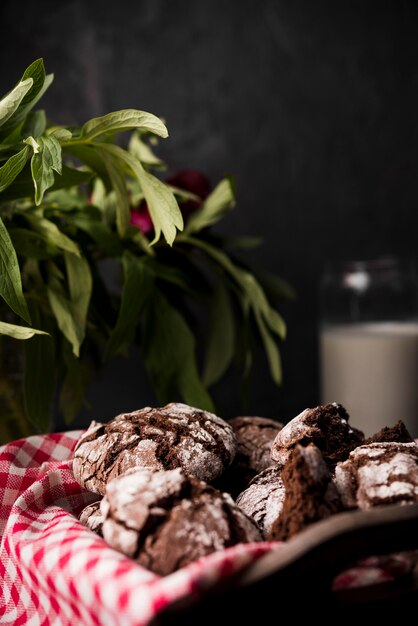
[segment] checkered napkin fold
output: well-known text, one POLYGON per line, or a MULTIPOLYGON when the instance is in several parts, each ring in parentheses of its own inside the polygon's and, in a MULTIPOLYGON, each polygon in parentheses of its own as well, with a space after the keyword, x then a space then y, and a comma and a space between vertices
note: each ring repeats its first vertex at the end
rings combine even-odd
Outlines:
MULTIPOLYGON (((72 456, 75 445, 82 431, 72 431, 64 433, 28 437, 0 447, 0 576, 2 580, 0 602, 0 624, 7 626, 71 626, 75 624, 117 626, 144 626, 169 604, 191 595, 197 597, 214 584, 246 567, 267 552, 279 548, 283 544, 264 543, 242 544, 211 554, 165 577, 160 577, 143 568, 129 558, 112 549, 101 538, 78 522, 78 516, 85 505, 97 499, 96 495, 86 491, 75 481, 72 471, 72 456)), ((339 587, 347 587, 387 580, 388 572, 371 562, 364 568, 356 568, 340 576, 339 587)))

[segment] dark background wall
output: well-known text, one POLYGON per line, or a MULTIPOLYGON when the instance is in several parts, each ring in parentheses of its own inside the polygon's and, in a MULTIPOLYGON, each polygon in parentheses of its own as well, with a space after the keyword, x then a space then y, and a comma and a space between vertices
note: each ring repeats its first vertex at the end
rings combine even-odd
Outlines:
MULTIPOLYGON (((317 295, 319 277, 326 259, 365 258, 386 254, 417 256, 418 194, 418 136, 416 120, 418 108, 418 12, 415 2, 321 2, 281 0, 114 0, 16 2, 1 0, 0 93, 10 89, 30 62, 41 55, 56 78, 43 104, 58 122, 75 123, 112 110, 131 107, 150 111, 166 118, 171 138, 161 145, 160 153, 172 169, 191 167, 206 171, 214 183, 226 172, 236 175, 239 205, 222 226, 228 232, 263 236, 263 249, 251 255, 251 261, 281 276, 293 284, 299 299, 284 309, 289 331, 283 350, 284 382, 281 390, 272 385, 262 361, 258 369, 249 412, 286 418, 318 402, 317 295)), ((92 416, 99 420, 154 400, 146 386, 137 354, 130 363, 116 362, 91 389, 92 416)), ((233 379, 226 380, 217 391, 226 416, 241 412, 233 379)))

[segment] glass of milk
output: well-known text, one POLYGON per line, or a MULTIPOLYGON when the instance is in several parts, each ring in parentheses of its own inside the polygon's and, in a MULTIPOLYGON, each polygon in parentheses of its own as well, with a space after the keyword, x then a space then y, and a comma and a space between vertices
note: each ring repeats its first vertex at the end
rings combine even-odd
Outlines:
POLYGON ((340 402, 349 411, 351 424, 361 429, 369 436, 384 426, 392 426, 399 419, 403 420, 412 436, 418 437, 418 281, 414 264, 410 261, 388 258, 374 260, 349 262, 327 268, 323 274, 320 286, 320 350, 321 402, 340 402))

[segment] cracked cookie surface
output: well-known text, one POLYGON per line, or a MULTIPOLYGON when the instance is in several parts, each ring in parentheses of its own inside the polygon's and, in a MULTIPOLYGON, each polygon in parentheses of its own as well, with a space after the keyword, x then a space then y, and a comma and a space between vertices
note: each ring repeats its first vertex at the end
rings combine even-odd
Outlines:
POLYGON ((203 482, 184 474, 181 468, 156 472, 146 470, 132 470, 108 483, 100 508, 104 519, 102 529, 104 538, 110 546, 132 558, 145 567, 160 575, 166 575, 199 558, 221 549, 240 543, 259 541, 261 536, 256 524, 240 511, 231 498, 203 482))
POLYGON ((332 467, 338 462, 346 459, 350 451, 364 442, 364 433, 350 426, 348 413, 342 405, 337 403, 330 403, 311 408, 307 408, 285 425, 277 435, 272 445, 271 455, 274 462, 285 463, 292 450, 299 444, 306 446, 311 443, 318 447, 328 465, 332 467))
POLYGON ((237 506, 257 523, 265 539, 269 537, 273 525, 279 517, 282 510, 285 493, 285 487, 281 475, 284 467, 280 465, 276 465, 268 468, 263 471, 254 478, 247 487, 238 497, 236 501, 237 506))
POLYGON ((345 507, 352 508, 368 509, 374 506, 388 504, 404 504, 418 502, 418 445, 414 442, 377 442, 360 446, 351 452, 347 460, 337 465, 335 471, 335 484, 345 507))
POLYGON ((104 495, 106 483, 133 467, 145 468, 157 471, 174 469, 179 466, 187 473, 201 480, 210 481, 220 476, 233 460, 236 450, 236 438, 232 429, 226 422, 214 414, 179 403, 171 403, 161 408, 146 407, 133 412, 120 414, 105 424, 93 422, 77 443, 74 454, 73 471, 78 482, 88 490, 104 495))

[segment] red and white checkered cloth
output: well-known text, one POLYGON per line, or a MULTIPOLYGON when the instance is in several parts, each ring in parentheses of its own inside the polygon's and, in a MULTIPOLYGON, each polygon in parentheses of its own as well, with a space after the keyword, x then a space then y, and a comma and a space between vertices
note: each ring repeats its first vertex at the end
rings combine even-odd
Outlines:
MULTIPOLYGON (((0 603, 0 623, 4 626, 71 626, 75 624, 109 626, 144 626, 165 607, 171 603, 192 594, 197 597, 213 584, 247 566, 271 549, 280 549, 280 544, 265 543, 238 545, 205 557, 166 577, 157 576, 111 548, 99 537, 81 524, 76 518, 85 505, 97 499, 95 495, 86 491, 75 481, 72 471, 72 455, 75 444, 82 431, 73 431, 64 433, 29 437, 0 447, 0 576, 2 580, 0 603)), ((367 584, 387 578, 378 567, 371 575, 368 568, 361 570, 350 570, 348 577, 341 579, 339 587, 360 585, 366 571, 367 584)))

